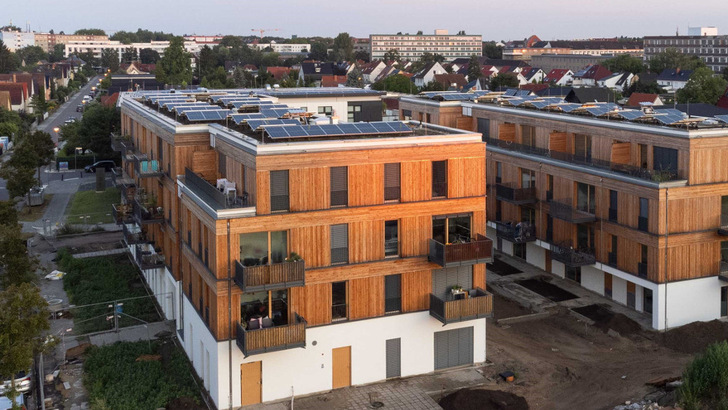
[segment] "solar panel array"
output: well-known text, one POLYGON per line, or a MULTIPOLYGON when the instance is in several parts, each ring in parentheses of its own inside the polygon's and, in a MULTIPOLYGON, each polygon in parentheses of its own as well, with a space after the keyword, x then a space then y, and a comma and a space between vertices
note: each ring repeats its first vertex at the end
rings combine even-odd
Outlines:
POLYGON ((231 114, 230 117, 235 123, 236 125, 240 125, 241 123, 246 122, 252 120, 257 120, 266 119, 267 117, 260 113, 249 113, 247 114, 231 114))
MULTIPOLYGON (((233 107, 238 108, 246 106, 257 106, 274 105, 273 101, 267 100, 242 100, 244 101, 237 100, 233 100, 225 104, 228 106, 232 105, 233 107)), ((275 105, 280 105, 279 103, 275 105)))
MULTIPOLYGON (((178 115, 179 114, 185 114, 186 112, 195 111, 212 111, 221 110, 219 106, 209 105, 203 105, 203 106, 181 107, 174 108, 178 115)), ((225 110, 225 111, 230 112, 229 110, 225 110)))
POLYGON ((414 131, 405 124, 400 122, 373 122, 371 123, 352 123, 332 124, 301 126, 290 125, 292 126, 273 127, 265 130, 271 139, 303 138, 332 136, 380 134, 411 133, 414 131))
POLYGON ((189 111, 184 112, 184 116, 191 122, 208 121, 218 121, 223 120, 229 116, 231 112, 230 110, 219 110, 211 110, 189 111))
POLYGON ((586 106, 585 111, 592 115, 597 117, 606 114, 611 111, 618 109, 618 105, 611 103, 607 103, 605 104, 599 104, 595 106, 587 107, 586 106))
POLYGON ((301 122, 295 119, 252 119, 247 121, 249 127, 254 130, 266 126, 282 126, 297 125, 301 125, 301 122))
POLYGON ((270 109, 261 107, 259 112, 268 118, 280 118, 288 114, 301 113, 304 111, 300 109, 286 108, 280 108, 270 109))
POLYGON ((658 111, 652 116, 649 118, 653 118, 660 123, 664 125, 671 125, 683 121, 685 118, 685 114, 678 110, 674 109, 667 109, 658 111))

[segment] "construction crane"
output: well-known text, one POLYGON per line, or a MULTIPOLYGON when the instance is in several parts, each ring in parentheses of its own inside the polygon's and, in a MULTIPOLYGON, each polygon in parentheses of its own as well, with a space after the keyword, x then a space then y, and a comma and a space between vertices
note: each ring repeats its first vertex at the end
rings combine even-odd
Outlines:
POLYGON ((262 40, 264 32, 279 31, 278 27, 274 29, 251 29, 251 31, 260 33, 260 37, 262 40))

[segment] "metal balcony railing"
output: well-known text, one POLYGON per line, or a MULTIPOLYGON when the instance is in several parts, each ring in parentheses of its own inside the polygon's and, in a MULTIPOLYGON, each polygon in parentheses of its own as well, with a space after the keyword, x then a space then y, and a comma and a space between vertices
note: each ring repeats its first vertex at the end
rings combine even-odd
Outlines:
POLYGON ((468 242, 462 243, 443 244, 433 239, 429 239, 429 261, 444 267, 451 267, 463 265, 470 265, 482 263, 491 263, 493 260, 493 244, 492 240, 482 235, 479 235, 468 242))
POLYGON ((510 186, 506 184, 496 184, 496 199, 519 205, 531 204, 537 202, 537 195, 535 187, 525 188, 518 188, 510 186))
POLYGON ((524 222, 517 223, 497 221, 495 222, 496 228, 496 236, 507 240, 514 243, 520 243, 537 241, 535 225, 524 222))
POLYGON ((143 224, 162 223, 164 222, 164 209, 151 203, 146 204, 138 198, 133 201, 134 218, 137 223, 141 225, 143 224))
POLYGON ((563 263, 569 267, 576 267, 592 265, 596 263, 596 259, 592 250, 576 249, 570 246, 562 244, 563 245, 552 245, 552 259, 563 263))

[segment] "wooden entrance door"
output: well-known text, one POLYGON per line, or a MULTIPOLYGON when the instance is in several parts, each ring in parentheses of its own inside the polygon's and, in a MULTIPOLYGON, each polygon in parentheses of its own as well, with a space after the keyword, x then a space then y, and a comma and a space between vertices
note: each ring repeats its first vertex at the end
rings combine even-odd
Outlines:
POLYGON ((336 389, 337 388, 346 387, 351 385, 351 347, 349 346, 332 349, 332 388, 336 389))
POLYGON ((256 362, 246 363, 241 364, 241 406, 260 403, 262 400, 262 364, 261 360, 256 362))

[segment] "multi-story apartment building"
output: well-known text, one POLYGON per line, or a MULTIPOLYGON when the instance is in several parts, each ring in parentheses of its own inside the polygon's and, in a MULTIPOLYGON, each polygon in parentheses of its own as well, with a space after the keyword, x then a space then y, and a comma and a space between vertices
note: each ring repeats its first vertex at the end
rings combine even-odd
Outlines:
POLYGON ((268 43, 256 43, 250 44, 251 48, 263 51, 269 48, 271 51, 283 54, 298 53, 308 53, 311 49, 310 44, 304 43, 277 43, 275 41, 268 43))
POLYGON ((41 33, 35 33, 35 45, 41 47, 46 52, 52 52, 56 44, 65 44, 72 41, 78 41, 82 42, 87 41, 108 41, 108 36, 104 35, 87 35, 63 34, 41 33))
MULTIPOLYGON (((120 61, 124 52, 130 48, 135 48, 138 54, 142 49, 151 49, 163 56, 166 49, 169 45, 169 41, 154 41, 147 43, 137 43, 125 44, 119 41, 105 40, 84 40, 82 41, 68 41, 65 45, 64 57, 68 57, 74 54, 80 54, 89 52, 93 53, 95 58, 100 58, 103 50, 112 50, 118 53, 120 61)), ((184 41, 184 48, 189 53, 197 53, 206 44, 198 43, 191 41, 184 41)))
POLYGON ((0 39, 8 50, 12 52, 16 52, 18 50, 26 47, 35 45, 35 35, 33 32, 13 31, 0 31, 0 39))
MULTIPOLYGON (((122 190, 123 203, 113 209, 131 251, 167 317, 176 320, 179 339, 218 408, 245 405, 483 361, 485 357, 485 318, 492 310, 492 297, 485 290, 485 263, 492 259, 492 241, 485 237, 485 146, 479 133, 410 122, 345 122, 323 125, 304 125, 309 114, 262 89, 179 93, 151 92, 122 93, 119 100, 124 138, 113 139, 113 145, 124 152, 124 169, 114 174, 122 190)), ((347 89, 294 90, 307 93, 307 106, 329 106, 345 99, 354 112, 377 92, 347 89)))
POLYGON ((427 35, 419 34, 414 35, 404 34, 374 34, 370 36, 371 60, 382 59, 389 50, 397 50, 402 58, 408 60, 418 60, 425 52, 442 55, 446 61, 451 61, 457 58, 469 57, 473 55, 482 56, 482 35, 468 35, 464 34, 450 35, 447 30, 435 30, 434 34, 427 35))
POLYGON ((728 316, 728 237, 728 168, 720 165, 728 161, 728 118, 723 118, 723 126, 697 118, 688 118, 671 110, 620 110, 609 104, 568 104, 557 98, 505 97, 498 94, 442 95, 430 93, 419 98, 401 98, 400 113, 414 119, 479 131, 487 142, 488 236, 496 240, 498 249, 554 274, 574 280, 586 288, 651 316, 654 329, 663 329, 728 316))
POLYGON ((707 30, 704 35, 700 35, 701 31, 699 28, 693 35, 657 36, 646 36, 644 39, 644 60, 647 62, 659 54, 671 48, 685 54, 699 57, 704 63, 716 73, 721 73, 728 65, 728 35, 718 35, 716 30, 707 30))

